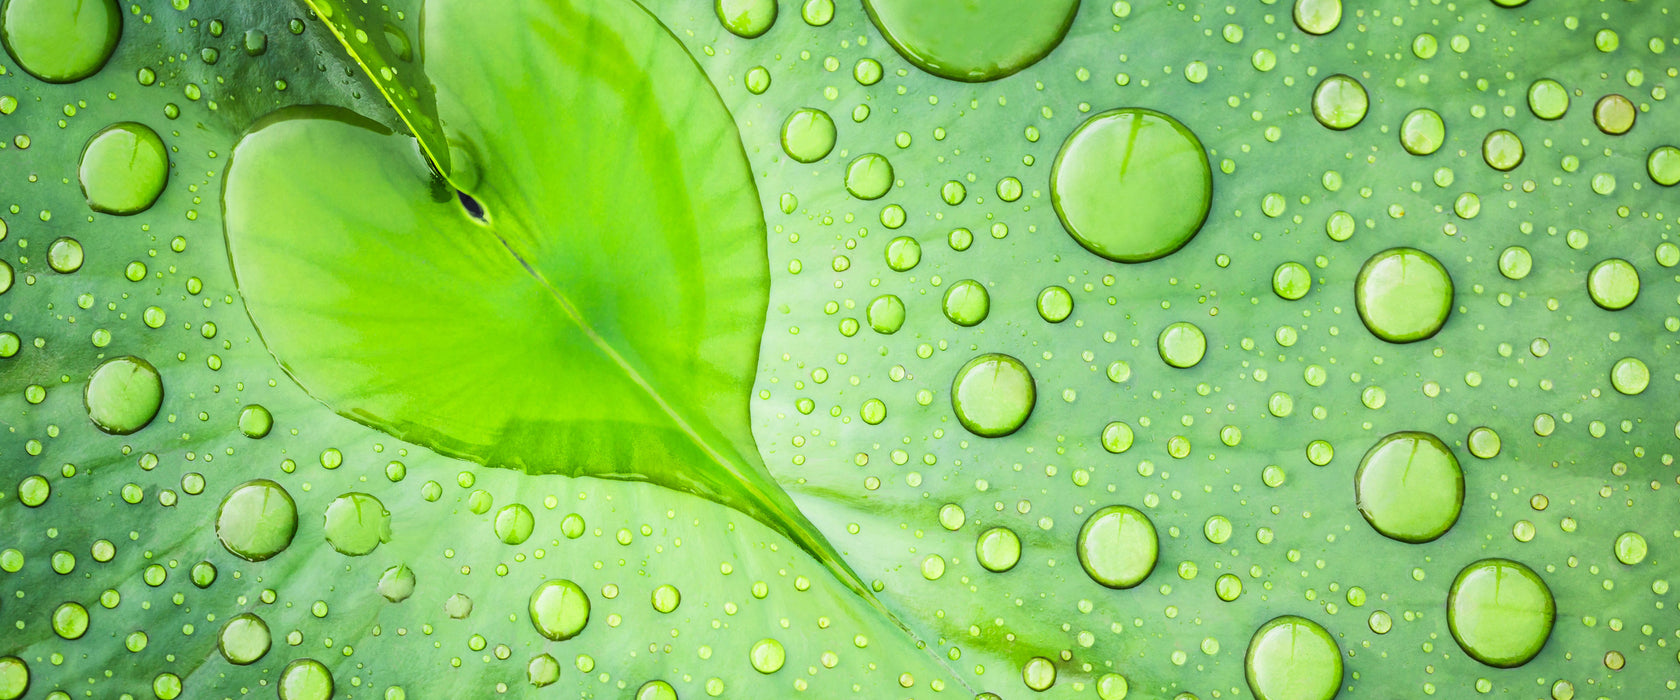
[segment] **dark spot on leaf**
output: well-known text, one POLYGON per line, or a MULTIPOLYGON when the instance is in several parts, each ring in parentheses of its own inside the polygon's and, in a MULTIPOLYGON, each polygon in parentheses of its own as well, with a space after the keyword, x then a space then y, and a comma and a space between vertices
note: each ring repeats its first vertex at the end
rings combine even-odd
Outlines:
POLYGON ((487 222, 488 218, 482 205, 474 198, 470 195, 464 192, 458 192, 458 198, 465 211, 474 218, 481 222, 487 222))

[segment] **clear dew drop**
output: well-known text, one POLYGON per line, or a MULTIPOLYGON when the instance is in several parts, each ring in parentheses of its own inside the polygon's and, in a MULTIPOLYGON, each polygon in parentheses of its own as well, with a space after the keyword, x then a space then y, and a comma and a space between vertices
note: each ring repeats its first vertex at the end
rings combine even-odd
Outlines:
POLYGON ((1630 396, 1638 395, 1644 392, 1648 386, 1651 378, 1650 370, 1644 362, 1635 357, 1625 357, 1613 363, 1610 373, 1610 380, 1613 387, 1618 393, 1630 396))
POLYGON ((1042 290, 1037 299, 1037 308, 1041 318, 1050 323, 1059 323, 1067 319, 1072 313, 1074 302, 1072 297, 1068 290, 1059 286, 1050 286, 1042 290))
POLYGON ((1080 4, 1078 0, 1034 0, 1030 2, 975 2, 971 0, 865 0, 864 5, 872 22, 899 54, 921 70, 946 79, 967 82, 983 82, 1008 77, 1034 64, 1054 50, 1066 36, 1080 4))
POLYGON ((784 151, 788 156, 801 163, 813 163, 823 159, 833 150, 836 140, 836 127, 831 117, 823 110, 812 108, 804 108, 795 111, 785 120, 782 128, 781 143, 784 151))
POLYGON ((1022 681, 1030 689, 1036 692, 1043 692, 1048 690, 1055 684, 1057 673, 1054 663, 1048 658, 1036 656, 1031 658, 1023 665, 1022 674, 1022 681))
POLYGON ((1595 103, 1593 111, 1594 124, 1602 132, 1608 135, 1620 135, 1628 133, 1634 126, 1638 110, 1628 98, 1618 94, 1611 94, 1603 97, 1595 103))
POLYGON ((1378 441, 1365 455, 1355 476, 1355 494, 1358 508, 1368 523, 1385 537, 1408 543, 1430 542, 1444 535, 1457 521, 1464 502, 1464 474, 1452 451, 1436 436, 1423 432, 1407 431, 1390 434, 1378 441))
POLYGON ((279 700, 328 700, 333 696, 334 684, 331 672, 320 662, 312 659, 305 658, 292 661, 284 668, 277 683, 279 700))
POLYGON ((561 670, 559 662, 550 654, 543 653, 535 656, 528 662, 526 671, 528 683, 535 687, 541 688, 551 685, 559 680, 561 670))
POLYGON ((238 418, 238 427, 241 433, 250 439, 260 439, 267 436, 273 427, 273 415, 267 408, 257 404, 251 404, 242 409, 238 418))
POLYGON ((535 527, 534 517, 530 509, 522 504, 515 503, 505 506, 499 510, 493 522, 493 528, 497 538, 505 544, 514 545, 522 544, 531 536, 535 527))
POLYGON ((960 326, 969 327, 977 325, 986 319, 990 312, 989 294, 983 285, 976 281, 965 279, 952 284, 947 290, 943 298, 942 309, 947 319, 960 326))
POLYGON ((17 65, 32 76, 51 83, 69 83, 91 76, 104 66, 114 51, 122 32, 122 13, 116 0, 83 0, 75 3, 62 0, 7 0, 0 18, 0 42, 17 65))
POLYGON ((84 395, 85 404, 90 419, 101 431, 115 435, 128 435, 143 429, 155 418, 160 409, 164 391, 160 375, 150 363, 138 357, 122 356, 103 362, 90 376, 84 395))
POLYGON ((166 147, 156 132, 141 123, 121 122, 104 128, 90 138, 83 151, 78 170, 78 175, 82 190, 90 208, 98 212, 123 216, 136 214, 149 209, 161 194, 168 179, 169 160, 166 147))
POLYGON ((778 3, 774 0, 716 0, 715 7, 716 15, 728 31, 743 38, 756 38, 767 32, 774 24, 778 15, 778 3))
POLYGON ((785 663, 786 657, 785 649, 781 643, 774 639, 764 638, 753 644, 749 653, 750 664, 758 672, 764 674, 771 674, 780 670, 785 663))
POLYGON ((1159 550, 1157 533, 1151 520, 1140 511, 1129 506, 1111 505, 1096 511, 1084 523, 1077 538, 1077 554, 1082 567, 1092 580, 1108 588, 1119 589, 1131 588, 1143 582, 1156 566, 1159 550))
POLYGON ((1064 143, 1051 170, 1051 200, 1066 231, 1087 250, 1112 261, 1135 263, 1158 259, 1179 250, 1197 234, 1208 216, 1212 193, 1212 176, 1205 149, 1192 131, 1169 115, 1145 109, 1117 109, 1093 116, 1078 127, 1064 143))
POLYGON ((1452 309, 1454 289, 1453 283, 1445 268, 1432 255, 1413 248, 1393 248, 1376 253, 1364 263, 1356 282, 1355 305, 1365 326, 1373 335, 1392 343, 1408 343, 1432 337, 1443 327, 1452 309))
POLYGON ((662 680, 654 680, 644 683, 637 691, 633 700, 678 700, 678 695, 673 687, 668 683, 662 680))
POLYGON ((1614 545, 1615 557, 1624 565, 1633 566, 1642 563, 1648 554, 1648 544, 1645 538, 1638 533, 1629 531, 1623 533, 1616 538, 1614 545))
POLYGON ((894 294, 884 294, 871 301, 866 310, 866 317, 872 329, 878 333, 888 335, 895 333, 902 328, 906 318, 906 309, 901 299, 894 294))
POLYGON ((1296 0, 1293 11, 1293 16, 1296 26, 1308 34, 1317 35, 1327 34, 1337 28, 1341 20, 1343 8, 1341 0, 1296 0))
POLYGON ((1444 143, 1446 137, 1445 124, 1438 112, 1426 108, 1421 108, 1408 113, 1401 123, 1400 139, 1405 150, 1414 155, 1424 156, 1436 153, 1444 143))
POLYGON ((588 623, 590 614, 590 600, 582 589, 570 580, 558 579, 545 582, 537 587, 531 596, 529 604, 529 614, 533 625, 540 634, 552 641, 565 641, 581 633, 588 623))
POLYGON ((1566 114, 1570 104, 1570 98, 1568 90, 1556 80, 1545 78, 1532 82, 1527 93, 1527 99, 1530 110, 1538 118, 1549 121, 1560 119, 1566 114))
POLYGON ((1286 262, 1278 266, 1273 273, 1272 286, 1274 293, 1281 298, 1288 300, 1298 300, 1306 296, 1312 286, 1312 276, 1307 267, 1297 262, 1286 262))
POLYGON ((1337 695, 1342 682, 1343 666, 1341 650, 1330 633, 1318 623, 1301 617, 1286 615, 1271 620, 1260 627, 1251 638, 1244 660, 1244 670, 1248 685, 1257 700, 1330 700, 1337 695))
POLYGON ((1505 559, 1494 558, 1477 561, 1465 567, 1452 582, 1447 605, 1449 628, 1455 640, 1468 655, 1486 665, 1498 668, 1512 668, 1523 665, 1538 655, 1548 639, 1555 620, 1556 606, 1550 589, 1537 573, 1523 564, 1505 559))
POLYGON ((69 274, 78 271, 82 266, 85 260, 85 251, 80 242, 73 238, 67 237, 60 237, 51 242, 48 249, 47 261, 50 269, 61 274, 69 274))
POLYGON ((85 635, 88 630, 91 621, 87 609, 79 603, 71 601, 60 604, 54 611, 51 617, 51 626, 56 635, 66 640, 76 640, 85 635))
POLYGON ((1134 441, 1134 432, 1128 423, 1114 420, 1106 425, 1101 434, 1101 444, 1106 451, 1112 454, 1118 454, 1123 453, 1130 449, 1134 441))
POLYGON ((324 536, 329 545, 338 552, 350 556, 361 556, 371 553, 382 543, 391 541, 390 514, 376 497, 365 493, 351 492, 339 496, 330 503, 324 514, 324 536))
POLYGON ((651 595, 651 605, 657 612, 669 614, 679 607, 681 600, 681 593, 674 585, 664 584, 655 588, 651 595))
POLYGON ((891 164, 886 157, 879 154, 869 153, 855 158, 847 167, 844 184, 848 192, 854 197, 864 200, 874 200, 885 196, 894 184, 894 172, 891 164))
POLYGON ((905 272, 915 268, 921 262, 922 252, 922 247, 916 239, 908 236, 899 236, 891 240, 886 248, 885 259, 890 269, 899 272, 905 272))
POLYGON ((1162 360, 1170 366, 1182 369, 1194 367, 1202 361, 1207 349, 1207 340, 1203 331, 1197 326, 1188 322, 1175 322, 1162 330, 1158 336, 1157 349, 1162 360))
POLYGON ((248 561, 264 561, 282 552, 290 545, 297 528, 297 512, 295 503, 289 493, 277 483, 266 479, 256 479, 237 486, 229 492, 219 507, 216 523, 216 535, 228 552, 248 561))
POLYGON ((1312 111, 1318 122, 1327 128, 1340 131, 1350 129, 1362 122, 1369 109, 1369 97, 1363 85, 1351 76, 1337 74, 1325 78, 1317 87, 1312 98, 1312 111))
POLYGON ((1486 164, 1498 171, 1507 172, 1514 169, 1523 162, 1525 154, 1522 141, 1515 133, 1504 129, 1500 129, 1491 132, 1484 138, 1482 146, 1483 159, 1486 164))
POLYGON ((1019 561, 1022 551, 1021 541, 1014 531, 1004 527, 993 527, 982 533, 976 540, 976 560, 989 571, 999 573, 1011 570, 1019 561))
POLYGON ((984 437, 1003 437, 1015 432, 1026 422, 1034 407, 1036 399, 1036 385, 1030 372, 1021 361, 1011 356, 992 353, 974 357, 959 370, 953 383, 952 404, 954 412, 964 427, 972 433, 984 437))
POLYGON ((1589 294, 1594 303, 1603 309, 1614 311, 1624 309, 1636 302, 1640 289, 1640 279, 1637 269, 1627 261, 1616 257, 1598 262, 1589 273, 1587 283, 1589 294))
POLYGON ((1680 148, 1668 145, 1656 147, 1651 151, 1647 159, 1647 172, 1652 181, 1665 187, 1671 187, 1680 183, 1680 148))
POLYGON ((416 584, 416 577, 413 571, 404 564, 398 564, 388 568, 383 572, 376 585, 377 592, 388 601, 394 603, 400 603, 407 599, 413 594, 416 584))
POLYGON ((249 665, 263 658, 271 648, 272 638, 268 624, 260 617, 251 613, 242 613, 231 618, 224 624, 218 636, 217 646, 220 653, 228 662, 237 665, 249 665))
POLYGON ((15 700, 24 696, 30 687, 30 671, 26 662, 15 656, 0 657, 0 700, 15 700))

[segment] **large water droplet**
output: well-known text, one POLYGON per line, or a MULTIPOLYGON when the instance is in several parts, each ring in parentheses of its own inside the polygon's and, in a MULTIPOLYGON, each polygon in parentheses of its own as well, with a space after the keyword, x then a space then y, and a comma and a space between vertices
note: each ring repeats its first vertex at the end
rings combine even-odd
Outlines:
POLYGON ((257 404, 251 404, 242 409, 238 419, 238 427, 242 434, 249 438, 260 439, 264 437, 273 429, 273 415, 267 408, 257 404))
POLYGON ((324 519, 324 533, 326 541, 337 551, 348 556, 362 556, 370 553, 384 542, 389 542, 391 537, 390 514, 378 499, 366 493, 352 492, 337 497, 326 509, 324 519))
POLYGON ((1070 292, 1061 286, 1052 285, 1042 290, 1037 301, 1037 307, 1041 318, 1050 323, 1059 323, 1065 320, 1070 316, 1073 309, 1074 302, 1070 292))
POLYGON ((216 535, 229 552, 248 561, 264 561, 287 549, 295 534, 297 525, 296 505, 289 493, 277 483, 266 479, 256 479, 237 486, 225 497, 219 508, 216 523, 216 535))
POLYGON ((258 616, 250 613, 243 613, 233 617, 226 622, 218 635, 218 649, 223 657, 229 662, 236 665, 248 665, 261 659, 271 648, 272 638, 268 624, 258 616))
POLYGON ((1509 171, 1520 165, 1524 158, 1524 148, 1519 136, 1508 130, 1500 129, 1489 133, 1484 139, 1482 149, 1484 161, 1491 167, 1500 171, 1509 171))
POLYGON ((333 696, 334 686, 332 674, 324 665, 315 660, 306 658, 293 661, 285 667, 277 683, 279 700, 328 700, 333 696))
POLYGON ((92 372, 84 394, 85 403, 90 419, 101 430, 109 434, 124 435, 135 433, 148 425, 158 413, 163 396, 163 388, 158 371, 148 362, 137 357, 123 356, 106 361, 92 372))
POLYGON ((1409 112, 1402 122, 1400 138, 1403 147, 1410 153, 1417 155, 1429 155, 1434 153, 1443 145, 1446 136, 1444 122, 1438 113, 1431 109, 1423 108, 1409 112))
POLYGON ((533 657, 527 665, 527 678, 529 683, 535 687, 545 687, 558 681, 561 671, 558 661, 551 654, 543 653, 533 657))
POLYGON ((1146 109, 1120 109, 1094 115, 1069 135, 1054 163, 1051 178, 1052 201, 1065 229, 1085 248, 1109 260, 1132 263, 1154 260, 1175 252, 1195 236, 1206 219, 1211 203, 1212 179, 1206 153, 1199 139, 1185 126, 1168 115, 1146 109))
POLYGON ((781 139, 783 149, 793 159, 802 163, 813 163, 825 157, 833 150, 836 140, 836 127, 831 117, 824 111, 813 108, 804 108, 793 112, 784 122, 781 139))
POLYGON ((412 595, 416 584, 416 576, 410 568, 403 564, 399 564, 388 568, 383 572, 376 586, 378 593, 384 598, 393 603, 400 603, 412 595))
POLYGON ((886 194, 894 184, 894 173, 891 163, 883 156, 872 152, 858 157, 849 164, 845 176, 845 186, 849 193, 860 199, 867 200, 878 199, 886 194))
POLYGON ((521 504, 515 503, 504 507, 498 511, 493 527, 497 538, 506 544, 513 545, 521 544, 528 539, 534 530, 535 523, 533 514, 527 507, 521 504))
POLYGON ((68 83, 90 76, 105 65, 115 48, 122 32, 122 15, 116 0, 83 0, 76 2, 61 0, 7 0, 0 12, 0 42, 18 66, 34 77, 53 83, 68 83))
POLYGON ((901 56, 926 72, 952 80, 978 82, 1001 79, 1033 65, 1054 50, 1066 36, 1080 4, 1079 0, 1033 0, 1029 2, 976 2, 972 0, 864 0, 870 19, 901 56))
POLYGON ((751 648, 749 654, 750 663, 754 669, 763 674, 770 674, 779 671, 784 665, 786 658, 785 650, 781 643, 773 639, 766 638, 758 641, 751 648))
POLYGON ((1532 113, 1537 117, 1544 120, 1555 120, 1565 116, 1570 104, 1569 91, 1557 81, 1548 78, 1536 80, 1530 87, 1527 94, 1528 103, 1532 113))
POLYGON ((1346 130, 1358 125, 1366 115, 1369 107, 1369 97, 1363 85, 1351 76, 1336 74, 1326 78, 1317 86, 1312 99, 1312 110, 1315 117, 1323 126, 1335 130, 1346 130))
POLYGON ((1200 328, 1188 322, 1176 322, 1163 329, 1158 337, 1158 352, 1163 361, 1175 368, 1189 368, 1199 364, 1205 355, 1207 344, 1206 336, 1200 328))
POLYGON ((1381 439, 1365 455, 1355 477, 1356 497, 1359 510, 1372 527, 1389 538, 1408 543, 1429 542, 1442 536, 1457 522, 1463 503, 1465 486, 1463 471, 1450 449, 1433 434, 1409 431, 1393 433, 1381 439))
POLYGON ((1158 537, 1152 522, 1145 514, 1130 506, 1112 505, 1101 509, 1092 514, 1084 524, 1077 538, 1077 550, 1079 561, 1086 572, 1093 580, 1106 587, 1117 589, 1131 588, 1143 582, 1153 570, 1158 558, 1158 537))
POLYGON ((1555 601, 1547 585, 1532 569, 1518 562, 1494 558, 1475 562, 1464 568, 1453 582, 1448 601, 1448 620, 1451 633, 1462 649, 1476 660, 1493 667, 1512 668, 1526 663, 1539 653, 1549 637, 1555 618, 1555 601))
POLYGON ((637 691, 633 700, 678 700, 678 695, 673 687, 668 683, 662 680, 655 680, 644 683, 637 691))
POLYGON ((983 567, 992 572, 1004 572, 1013 568, 1019 561, 1022 549, 1019 537, 1010 529, 1003 527, 995 527, 984 531, 976 541, 976 557, 983 567))
POLYGON ((1275 618, 1261 626, 1252 637, 1246 653, 1244 669, 1248 684, 1257 700, 1330 700, 1337 695, 1342 681, 1343 664, 1339 647, 1330 633, 1317 623, 1297 616, 1286 615, 1275 618))
POLYGON ((890 335, 901 329, 905 321, 906 309, 901 299, 895 295, 887 294, 878 297, 869 304, 866 310, 866 317, 872 329, 878 333, 890 335))
POLYGON ((1628 307, 1637 299, 1640 288, 1640 279, 1636 268, 1624 259, 1612 258, 1597 263, 1590 271, 1587 283, 1589 294, 1596 305, 1607 310, 1620 310, 1628 307))
POLYGON ((762 35, 772 27, 778 16, 778 5, 776 0, 716 0, 715 5, 716 14, 727 30, 736 35, 745 38, 755 38, 762 35))
POLYGON ((167 181, 169 161, 166 148, 158 134, 147 126, 132 122, 122 122, 106 127, 94 135, 85 146, 79 166, 79 179, 84 196, 92 210, 115 215, 133 215, 146 210, 158 199, 167 181))
POLYGON ((60 637, 66 640, 77 640, 86 634, 90 623, 89 613, 84 606, 76 602, 66 602, 59 605, 54 611, 51 617, 51 625, 54 632, 60 637))
POLYGON ((953 284, 947 291, 943 299, 943 311, 948 320, 960 326, 971 327, 984 321, 989 314, 989 294, 982 284, 974 280, 962 280, 953 284))
POLYGON ((1293 12, 1294 23, 1303 31, 1315 35, 1324 35, 1334 30, 1338 26, 1342 16, 1342 0, 1296 0, 1293 12))
POLYGON ((992 353, 973 358, 958 371, 952 388, 952 406, 959 420, 970 432, 983 437, 1002 437, 1017 431, 1030 416, 1036 402, 1036 385, 1029 371, 1021 361, 1008 355, 992 353))
POLYGON ((590 602, 583 590, 570 580, 559 579, 548 581, 537 587, 530 598, 529 613, 533 625, 540 634, 553 641, 564 641, 580 634, 588 623, 590 612, 590 602))
POLYGON ((15 656, 0 657, 0 700, 15 700, 21 697, 28 691, 30 684, 30 672, 26 662, 15 656))
POLYGON ((1367 329, 1378 337, 1393 343, 1407 343, 1429 338, 1436 334, 1445 323, 1452 308, 1454 289, 1452 281, 1444 267, 1432 256, 1420 250, 1401 247, 1381 251, 1366 261, 1357 278, 1355 299, 1358 312, 1367 329))
POLYGON ((1648 553, 1648 544, 1645 538, 1638 532, 1623 532, 1615 541, 1614 548, 1616 558, 1622 563, 1629 566, 1637 565, 1645 559, 1648 553))
POLYGON ((1665 145, 1653 149, 1648 156, 1647 165, 1648 174, 1652 181, 1665 187, 1670 187, 1680 183, 1680 149, 1673 146, 1665 145))

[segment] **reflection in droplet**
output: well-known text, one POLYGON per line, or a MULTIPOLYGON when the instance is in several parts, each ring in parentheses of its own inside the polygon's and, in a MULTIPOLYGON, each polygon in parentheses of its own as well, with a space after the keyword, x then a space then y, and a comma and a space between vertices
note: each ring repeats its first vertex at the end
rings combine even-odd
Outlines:
POLYGON ((976 356, 959 370, 953 383, 952 394, 953 409, 962 425, 971 432, 982 437, 1000 437, 1009 435, 1019 429, 1031 414, 1036 400, 1036 385, 1030 372, 1020 360, 1007 355, 993 353, 976 356))
POLYGON ((1478 561, 1465 567, 1452 582, 1447 606, 1449 629, 1461 648, 1473 658, 1487 665, 1499 668, 1513 668, 1526 663, 1540 653, 1552 630, 1556 611, 1555 602, 1549 587, 1532 569, 1518 562, 1498 558, 1478 561))
POLYGON ((715 7, 716 15, 728 31, 743 38, 755 38, 767 32, 776 21, 778 13, 778 6, 776 0, 716 0, 715 7))
POLYGON ((1012 530, 1004 527, 994 527, 983 532, 976 541, 976 557, 983 567, 992 572, 1004 572, 1013 568, 1019 561, 1022 550, 1020 539, 1012 530))
POLYGON ((321 663, 312 659, 305 658, 293 661, 284 668, 277 683, 279 700, 328 700, 333 696, 334 684, 331 672, 321 663))
POLYGON ((553 641, 564 641, 581 633, 587 624, 590 616, 590 601, 581 588, 570 580, 559 579, 548 581, 537 587, 530 598, 529 613, 533 625, 541 635, 553 641))
POLYGON ((156 132, 141 123, 121 122, 104 128, 90 138, 82 153, 78 171, 81 187, 89 206, 95 211, 117 215, 133 215, 149 209, 161 194, 168 179, 169 158, 164 144, 156 132))
POLYGON ((159 373, 150 363, 138 357, 122 356, 105 361, 92 373, 84 393, 84 398, 89 417, 101 431, 116 435, 128 435, 143 429, 155 418, 160 409, 163 396, 163 387, 159 373))
POLYGON ((811 163, 821 160, 833 150, 836 140, 836 129, 832 118, 823 110, 812 108, 805 108, 793 112, 783 123, 781 142, 784 150, 792 159, 802 163, 811 163))
POLYGON ((1376 253, 1363 265, 1356 282, 1355 305, 1367 329, 1379 338, 1395 343, 1408 343, 1433 337, 1445 323, 1452 308, 1454 289, 1452 281, 1444 267, 1432 255, 1413 248, 1393 248, 1376 253))
POLYGON ((974 280, 961 280, 950 286, 943 299, 943 311, 948 320, 960 326, 971 327, 984 321, 989 314, 989 294, 981 283, 974 280))
POLYGON ((1429 432, 1395 432, 1379 440, 1365 455, 1355 476, 1355 494, 1358 508, 1369 524, 1386 537, 1408 543, 1420 543, 1432 541, 1444 535, 1457 521, 1464 502, 1464 474, 1451 449, 1429 432))
POLYGON ((1315 90, 1312 100, 1312 110, 1315 117, 1323 126, 1335 130, 1346 130, 1358 125, 1366 116, 1369 106, 1369 97, 1363 85, 1351 76, 1337 74, 1325 78, 1315 90))
POLYGON ((1294 23, 1303 31, 1315 35, 1324 35, 1334 30, 1338 26, 1342 16, 1342 0, 1296 0, 1293 12, 1294 23))
POLYGON ((1173 367, 1183 369, 1193 367, 1203 359, 1207 348, 1206 336, 1200 328, 1189 322, 1175 322, 1162 330, 1158 338, 1158 352, 1163 361, 1173 367))
POLYGON ((272 644, 272 638, 269 627, 263 619, 252 613, 242 613, 231 618, 224 624, 218 636, 218 649, 223 657, 230 663, 237 665, 246 665, 256 662, 268 653, 272 644))
POLYGON ((1637 269, 1627 261, 1616 257, 1598 262, 1589 273, 1587 283, 1589 294, 1595 304, 1604 309, 1613 311, 1627 308, 1636 301, 1640 290, 1640 279, 1637 269))
POLYGON ((1211 207, 1212 181, 1207 155, 1200 141, 1188 128, 1168 115, 1146 109, 1118 109, 1095 115, 1078 127, 1067 139, 1057 157, 1051 173, 1051 198, 1065 229, 1087 250, 1113 261, 1135 263, 1161 258, 1182 248, 1201 229, 1211 207))
POLYGON ((1113 505, 1101 509, 1092 514, 1082 527, 1077 539, 1077 553, 1082 567, 1093 580, 1105 587, 1119 589, 1131 588, 1143 582, 1154 569, 1158 556, 1158 538, 1153 524, 1145 514, 1129 506, 1113 505))
POLYGON ((248 561, 263 561, 283 552, 290 544, 298 527, 296 505, 289 493, 277 483, 266 479, 256 479, 242 484, 231 490, 221 503, 216 520, 216 535, 228 552, 248 561))

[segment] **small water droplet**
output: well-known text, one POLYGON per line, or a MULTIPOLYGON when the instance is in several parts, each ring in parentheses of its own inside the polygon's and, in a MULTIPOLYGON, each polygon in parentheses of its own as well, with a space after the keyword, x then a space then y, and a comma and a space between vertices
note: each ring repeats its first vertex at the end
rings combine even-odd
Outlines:
POLYGON ((917 67, 936 76, 964 82, 982 82, 1004 78, 1033 65, 1057 47, 1068 32, 1080 4, 1078 0, 1037 0, 1025 3, 989 3, 970 0, 864 0, 870 19, 899 54, 917 67))
POLYGON ((1207 347, 1207 339, 1202 330, 1195 325, 1187 322, 1175 322, 1162 330, 1158 337, 1158 352, 1162 360, 1172 367, 1184 369, 1196 366, 1204 358, 1207 347))
POLYGON ((781 643, 773 639, 766 638, 758 641, 751 648, 749 654, 750 663, 754 669, 763 674, 771 674, 780 670, 786 661, 785 650, 781 643))
POLYGON ((325 512, 323 530, 326 541, 337 551, 348 556, 362 556, 373 552, 379 544, 391 541, 390 514, 378 499, 366 493, 350 492, 339 496, 331 502, 325 512))
POLYGON ((1004 527, 993 527, 982 533, 976 541, 976 557, 983 567, 992 572, 1005 572, 1013 568, 1019 561, 1022 551, 1021 541, 1014 531, 1004 527))
POLYGON ((1369 97, 1363 85, 1352 77, 1344 74, 1336 74, 1326 78, 1317 86, 1312 99, 1312 110, 1315 117, 1323 126, 1335 130, 1346 130, 1358 125, 1366 116, 1369 106, 1369 97))
POLYGON ((969 327, 975 326, 985 320, 989 314, 989 294, 980 282, 965 279, 954 283, 947 291, 943 299, 943 311, 948 320, 960 326, 969 327))
POLYGON ((743 38, 751 39, 761 36, 772 27, 778 17, 778 5, 776 0, 715 0, 716 15, 728 31, 743 38))

